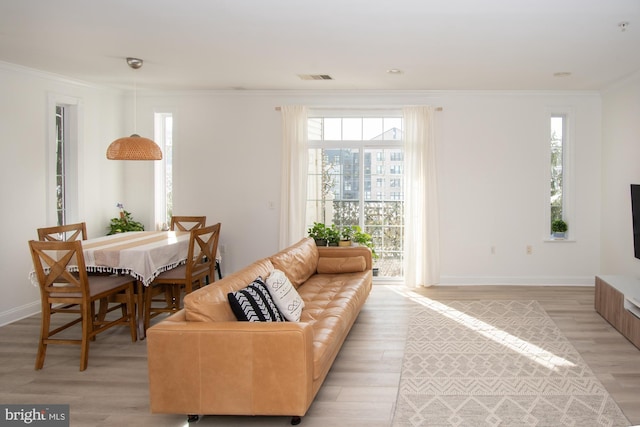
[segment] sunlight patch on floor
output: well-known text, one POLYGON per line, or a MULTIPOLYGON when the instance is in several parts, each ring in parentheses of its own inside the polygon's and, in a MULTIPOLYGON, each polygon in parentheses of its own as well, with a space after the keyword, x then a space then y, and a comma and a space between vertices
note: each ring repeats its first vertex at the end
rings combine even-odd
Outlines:
POLYGON ((475 332, 500 344, 513 351, 521 354, 533 361, 553 371, 557 371, 562 367, 572 367, 576 366, 574 363, 543 349, 538 346, 506 332, 478 319, 461 312, 442 303, 431 299, 410 290, 404 287, 393 286, 388 288, 395 292, 417 303, 453 320, 475 332))

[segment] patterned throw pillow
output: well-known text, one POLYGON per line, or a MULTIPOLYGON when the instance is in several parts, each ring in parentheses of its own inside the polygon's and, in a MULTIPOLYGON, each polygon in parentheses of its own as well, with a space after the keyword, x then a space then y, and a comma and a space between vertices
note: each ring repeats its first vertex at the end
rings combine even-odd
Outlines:
POLYGON ((266 278, 266 285, 276 305, 282 314, 287 320, 296 322, 300 320, 302 310, 304 306, 304 302, 283 271, 276 269, 266 278))
POLYGON ((228 293, 228 299, 233 312, 239 321, 262 322, 283 322, 284 318, 273 301, 262 278, 258 277, 248 286, 235 292, 228 293))

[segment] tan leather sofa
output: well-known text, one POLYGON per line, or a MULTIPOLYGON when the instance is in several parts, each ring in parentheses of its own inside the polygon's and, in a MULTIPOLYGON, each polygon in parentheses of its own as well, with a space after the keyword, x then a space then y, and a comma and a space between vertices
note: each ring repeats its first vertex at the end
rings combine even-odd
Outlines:
POLYGON ((152 413, 293 416, 292 423, 306 413, 329 371, 341 347, 369 294, 372 286, 371 251, 364 247, 317 247, 312 239, 308 238, 268 258, 259 260, 243 269, 186 296, 183 309, 147 330, 150 401, 152 413), (237 322, 228 302, 227 294, 245 287, 258 276, 267 277, 275 268, 283 271, 296 288, 305 305, 299 322, 237 322))

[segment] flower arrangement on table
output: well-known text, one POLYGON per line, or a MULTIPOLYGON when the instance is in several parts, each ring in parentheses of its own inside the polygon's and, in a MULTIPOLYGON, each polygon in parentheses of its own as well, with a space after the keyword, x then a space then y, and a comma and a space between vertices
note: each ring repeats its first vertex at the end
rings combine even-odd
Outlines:
POLYGON ((108 235, 132 231, 144 231, 144 227, 142 223, 133 220, 131 213, 125 210, 123 205, 119 202, 117 206, 120 210, 119 217, 112 218, 110 221, 110 229, 108 235))

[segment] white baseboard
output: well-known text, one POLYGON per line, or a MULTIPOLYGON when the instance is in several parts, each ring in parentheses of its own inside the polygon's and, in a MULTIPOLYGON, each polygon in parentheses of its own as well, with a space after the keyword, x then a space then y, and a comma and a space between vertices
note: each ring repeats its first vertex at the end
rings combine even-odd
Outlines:
POLYGON ((442 276, 439 285, 519 285, 523 286, 528 285, 561 286, 595 286, 595 275, 593 276, 569 276, 565 277, 561 276, 524 276, 502 277, 455 276, 442 276))
POLYGON ((41 304, 40 299, 31 303, 26 304, 22 306, 13 308, 9 310, 0 313, 0 326, 6 325, 33 315, 39 313, 41 310, 41 304))

